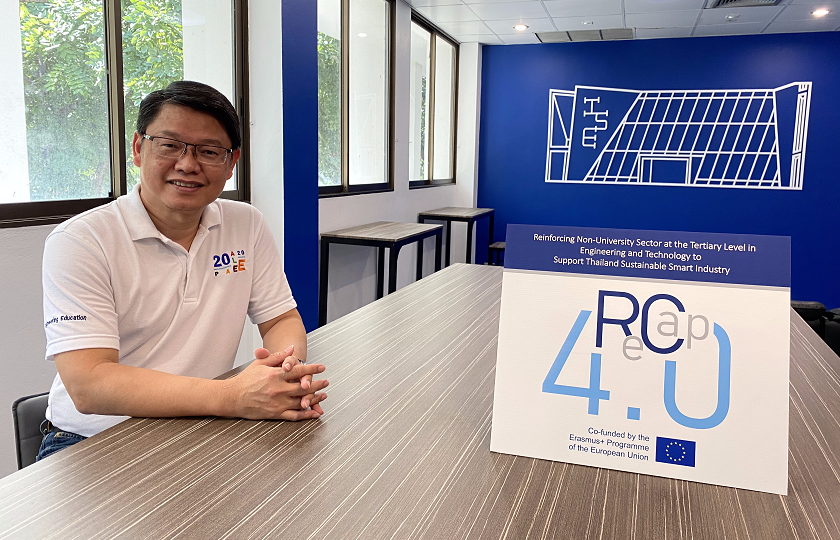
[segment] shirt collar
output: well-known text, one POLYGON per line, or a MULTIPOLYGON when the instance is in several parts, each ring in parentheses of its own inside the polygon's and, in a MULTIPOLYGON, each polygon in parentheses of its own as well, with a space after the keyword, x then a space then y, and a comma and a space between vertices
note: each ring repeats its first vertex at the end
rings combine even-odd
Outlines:
POLYGON ((199 228, 209 229, 216 226, 221 225, 221 220, 220 203, 216 200, 207 205, 203 211, 200 223, 199 228))
MULTIPOLYGON (((159 238, 164 242, 165 238, 157 229, 151 219, 140 197, 140 184, 138 183, 130 193, 118 199, 121 210, 125 217, 127 227, 131 235, 132 240, 136 241, 147 238, 159 238)), ((218 201, 213 201, 203 211, 199 228, 206 230, 221 224, 221 214, 218 201)))
POLYGON ((163 238, 155 226, 145 208, 140 197, 140 187, 139 182, 130 193, 125 196, 118 199, 122 212, 125 217, 127 227, 134 241, 147 238, 163 238))

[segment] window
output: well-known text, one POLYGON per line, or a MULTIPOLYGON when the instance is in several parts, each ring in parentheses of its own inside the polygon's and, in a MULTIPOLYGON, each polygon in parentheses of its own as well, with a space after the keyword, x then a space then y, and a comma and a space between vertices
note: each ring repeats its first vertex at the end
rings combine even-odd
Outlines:
POLYGON ((418 187, 455 182, 455 131, 457 79, 457 45, 430 25, 415 17, 411 23, 410 112, 409 160, 410 187, 418 187))
MULTIPOLYGON (((228 97, 244 118, 244 79, 242 75, 245 38, 243 34, 244 0, 107 0, 101 3, 82 0, 3 2, 0 12, 0 65, 8 76, 0 87, 0 117, 5 144, 0 147, 0 226, 56 223, 72 215, 104 203, 129 190, 140 180, 131 159, 131 146, 139 103, 148 93, 179 79, 197 80, 212 85, 228 97)), ((247 160, 241 159, 223 197, 247 200, 247 160)))
POLYGON ((342 34, 342 0, 318 0, 317 40, 318 58, 318 160, 319 187, 342 186, 342 139, 341 135, 342 121, 342 96, 341 92, 342 60, 341 38, 342 34))
POLYGON ((424 181, 432 177, 428 168, 430 153, 427 135, 427 123, 429 108, 429 98, 431 94, 429 86, 431 79, 431 47, 432 37, 431 32, 412 21, 410 72, 410 99, 409 174, 411 179, 424 181))
POLYGON ((391 100, 390 65, 392 5, 384 0, 319 0, 318 5, 319 189, 320 195, 328 195, 390 190, 392 186, 390 171, 390 106, 391 100))
POLYGON ((6 82, 14 88, 5 88, 6 97, 0 105, 7 135, 3 137, 2 160, 7 166, 0 169, 0 203, 21 203, 70 199, 91 199, 98 205, 111 193, 108 102, 105 57, 104 14, 102 5, 96 2, 62 2, 4 2, 0 19, 0 32, 4 37, 1 61, 4 74, 13 74, 6 82))
MULTIPOLYGON (((131 145, 140 102, 149 93, 178 80, 193 80, 212 85, 236 105, 234 57, 233 53, 234 33, 233 7, 230 0, 122 0, 121 5, 125 127, 125 144, 127 160, 127 187, 129 191, 139 182, 138 169, 132 166, 131 145)), ((226 191, 236 190, 237 172, 226 184, 226 191)))

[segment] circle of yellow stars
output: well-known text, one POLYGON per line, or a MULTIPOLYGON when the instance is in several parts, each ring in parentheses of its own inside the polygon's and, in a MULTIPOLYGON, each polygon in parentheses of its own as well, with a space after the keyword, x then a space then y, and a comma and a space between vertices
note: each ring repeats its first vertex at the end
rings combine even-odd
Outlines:
POLYGON ((682 444, 674 441, 667 444, 665 449, 665 453, 669 460, 673 462, 677 462, 681 461, 685 457, 686 453, 685 449, 682 444), (677 458, 672 457, 670 450, 672 446, 676 446, 680 449, 682 454, 677 458))

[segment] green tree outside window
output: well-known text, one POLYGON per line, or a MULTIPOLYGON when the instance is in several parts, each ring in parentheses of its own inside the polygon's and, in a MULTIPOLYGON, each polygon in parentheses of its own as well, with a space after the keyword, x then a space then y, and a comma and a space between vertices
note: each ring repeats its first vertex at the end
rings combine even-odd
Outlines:
MULTIPOLYGON (((107 71, 102 4, 83 0, 52 0, 48 2, 20 2, 20 19, 31 201, 108 197, 111 185, 107 99, 107 71)), ((180 0, 122 0, 122 28, 125 107, 129 186, 137 182, 136 171, 131 161, 130 143, 140 101, 151 91, 183 78, 183 37, 180 0)))

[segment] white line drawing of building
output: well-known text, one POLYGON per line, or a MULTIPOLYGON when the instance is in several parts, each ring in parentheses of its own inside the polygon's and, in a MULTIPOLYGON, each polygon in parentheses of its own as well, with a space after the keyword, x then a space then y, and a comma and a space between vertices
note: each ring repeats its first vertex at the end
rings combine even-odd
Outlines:
POLYGON ((686 90, 644 91, 584 86, 576 86, 574 91, 550 89, 546 182, 612 183, 802 190, 812 82, 794 82, 774 89, 740 90, 686 90))

